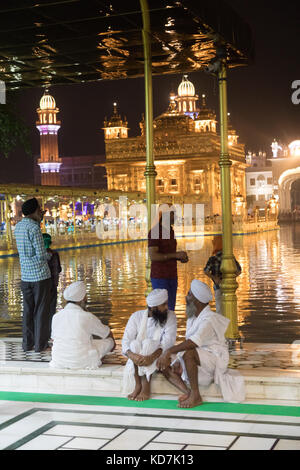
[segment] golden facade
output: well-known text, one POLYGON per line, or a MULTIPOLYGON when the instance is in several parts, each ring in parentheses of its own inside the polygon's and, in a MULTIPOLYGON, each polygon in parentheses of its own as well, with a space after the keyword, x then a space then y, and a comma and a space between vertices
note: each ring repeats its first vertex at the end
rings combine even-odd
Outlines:
MULTIPOLYGON (((154 148, 155 164, 157 175, 156 180, 157 202, 186 203, 205 203, 205 215, 221 214, 220 170, 219 166, 220 150, 220 138, 217 132, 217 124, 215 112, 208 108, 205 95, 202 95, 201 107, 197 107, 198 97, 195 93, 194 85, 184 76, 182 81, 178 88, 178 94, 171 93, 169 106, 166 112, 154 119, 154 148)), ((112 118, 104 122, 105 145, 106 151, 106 166, 108 190, 135 191, 146 191, 146 183, 144 175, 146 160, 145 133, 145 123, 143 118, 140 123, 141 135, 134 137, 128 137, 127 119, 122 119, 114 103, 114 112, 112 118)), ((245 171, 246 167, 244 145, 239 143, 236 131, 229 125, 229 150, 232 163, 231 169, 232 181, 232 200, 246 201, 245 171)))

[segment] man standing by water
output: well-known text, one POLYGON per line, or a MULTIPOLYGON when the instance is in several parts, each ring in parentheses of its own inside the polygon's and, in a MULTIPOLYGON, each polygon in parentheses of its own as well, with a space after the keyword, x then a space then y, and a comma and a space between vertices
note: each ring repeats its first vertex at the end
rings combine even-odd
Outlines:
POLYGON ((168 306, 169 310, 173 311, 175 310, 178 281, 177 274, 177 261, 180 261, 184 263, 188 261, 188 254, 184 251, 176 251, 177 245, 173 228, 174 222, 174 211, 170 210, 159 214, 159 221, 152 228, 148 235, 148 244, 149 254, 151 261, 151 281, 153 289, 166 289, 168 292, 168 306))
POLYGON ((40 352, 48 348, 48 339, 50 338, 49 323, 49 319, 51 280, 51 274, 48 264, 51 254, 47 254, 44 244, 40 224, 43 218, 43 212, 36 198, 32 198, 24 202, 22 206, 23 219, 17 224, 14 232, 20 261, 21 271, 21 288, 23 296, 23 318, 22 322, 23 332, 23 350, 28 351, 34 348, 35 352, 40 352))

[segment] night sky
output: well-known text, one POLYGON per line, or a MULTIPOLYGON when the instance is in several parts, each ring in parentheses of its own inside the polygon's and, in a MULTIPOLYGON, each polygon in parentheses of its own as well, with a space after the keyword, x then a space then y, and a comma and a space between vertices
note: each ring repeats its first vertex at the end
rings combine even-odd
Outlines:
MULTIPOLYGON (((300 80, 300 9, 297 1, 276 2, 269 0, 226 0, 251 26, 255 41, 255 63, 247 67, 233 69, 229 72, 228 91, 228 103, 232 123, 247 151, 265 150, 271 156, 270 142, 275 138, 284 143, 300 138, 300 105, 294 105, 291 100, 292 91, 291 85, 294 80, 300 80)), ((104 117, 112 114, 113 102, 117 101, 121 114, 127 116, 130 128, 129 135, 133 136, 139 133, 139 121, 144 110, 144 83, 143 78, 105 82, 90 83, 83 85, 61 86, 52 87, 50 92, 55 98, 57 105, 60 109, 59 117, 62 122, 62 127, 59 132, 60 156, 104 155, 104 141, 102 128, 104 117)), ((6 159, 1 156, 0 182, 33 183, 33 159, 25 154, 20 147, 6 159)), ((34 125, 37 117, 36 110, 44 90, 36 88, 15 92, 17 108, 25 123, 32 128, 31 137, 33 155, 39 155, 39 134, 34 125)), ((171 88, 176 91, 183 75, 171 75, 153 78, 154 108, 154 117, 167 110, 171 88)), ((216 80, 203 72, 189 73, 189 79, 194 83, 197 95, 206 94, 209 107, 215 109, 218 117, 218 93, 216 80)))

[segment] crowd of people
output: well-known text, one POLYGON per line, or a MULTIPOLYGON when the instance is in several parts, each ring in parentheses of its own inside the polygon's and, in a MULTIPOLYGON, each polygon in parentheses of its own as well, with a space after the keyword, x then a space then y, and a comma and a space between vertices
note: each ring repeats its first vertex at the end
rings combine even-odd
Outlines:
MULTIPOLYGON (((205 274, 213 280, 216 300, 216 313, 210 307, 213 295, 209 286, 194 278, 186 295, 186 339, 176 345, 177 325, 175 310, 178 281, 177 262, 187 263, 189 259, 186 251, 178 251, 173 228, 175 214, 170 210, 167 217, 159 215, 148 235, 148 248, 151 261, 151 276, 152 290, 146 298, 146 308, 133 313, 127 322, 122 341, 122 353, 127 359, 123 380, 123 390, 130 400, 143 401, 150 398, 152 374, 160 373, 183 394, 178 399, 178 407, 189 408, 202 404, 199 386, 207 386, 214 382, 219 385, 225 401, 243 401, 245 395, 243 378, 235 371, 228 369, 229 355, 225 335, 229 321, 221 312, 221 288, 222 236, 216 236, 213 241, 213 252, 204 269, 205 274)), ((63 295, 67 305, 56 313, 57 289, 61 268, 59 254, 51 248, 51 237, 48 233, 42 234, 40 226, 44 214, 37 199, 33 198, 24 202, 22 206, 23 217, 14 230, 21 268, 21 287, 23 295, 23 350, 28 351, 33 349, 37 352, 51 350, 50 367, 66 369, 99 368, 103 357, 115 350, 116 343, 111 329, 95 316, 86 310, 86 289, 84 281, 76 281, 65 288, 63 295)), ((237 277, 241 272, 241 267, 235 259, 237 277)))

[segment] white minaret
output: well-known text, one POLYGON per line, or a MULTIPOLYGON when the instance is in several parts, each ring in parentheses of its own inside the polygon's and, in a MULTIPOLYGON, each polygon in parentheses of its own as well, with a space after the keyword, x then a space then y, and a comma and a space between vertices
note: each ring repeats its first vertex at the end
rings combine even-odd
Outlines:
POLYGON ((56 106, 55 100, 46 89, 44 94, 40 101, 40 106, 37 110, 38 118, 36 125, 40 133, 40 157, 38 161, 41 171, 41 185, 60 185, 60 178, 59 171, 62 163, 59 157, 58 144, 58 139, 57 135, 62 123, 57 120, 57 114, 59 110, 56 106))

